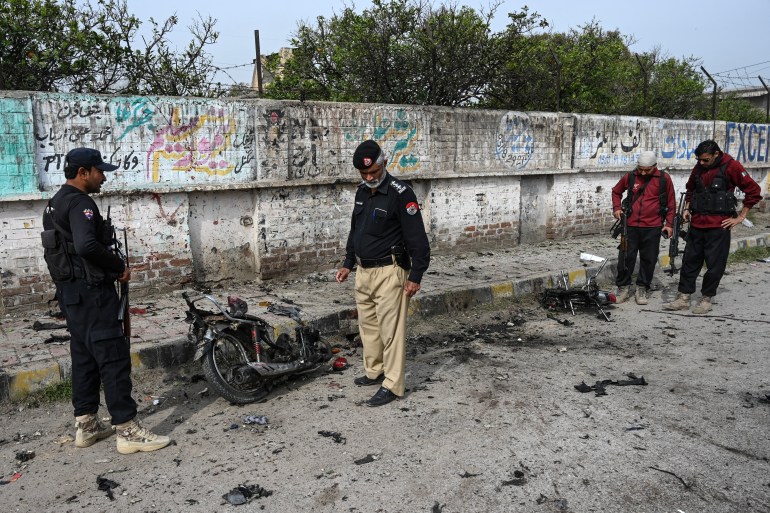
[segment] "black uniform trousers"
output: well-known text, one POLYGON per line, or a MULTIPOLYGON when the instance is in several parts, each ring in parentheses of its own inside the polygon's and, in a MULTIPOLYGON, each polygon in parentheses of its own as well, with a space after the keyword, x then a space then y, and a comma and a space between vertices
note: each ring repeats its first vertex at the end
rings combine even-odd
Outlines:
POLYGON ((726 268, 731 239, 731 231, 723 228, 700 229, 691 227, 688 232, 687 241, 683 257, 678 292, 685 294, 692 294, 696 289, 696 280, 705 261, 707 269, 702 281, 701 292, 703 296, 714 297, 726 268))
MULTIPOLYGON (((654 270, 658 260, 661 232, 661 227, 636 227, 628 226, 626 238, 627 249, 624 261, 626 266, 618 271, 616 282, 617 287, 631 285, 632 276, 636 263, 638 252, 640 264, 636 284, 648 288, 652 281, 654 270)), ((623 256, 622 250, 619 255, 619 263, 623 256)))
POLYGON ((57 283, 57 298, 66 319, 71 338, 70 344, 72 364, 72 400, 75 416, 94 414, 98 411, 100 399, 100 384, 104 387, 106 405, 111 417, 112 424, 120 424, 130 421, 137 415, 137 405, 132 397, 131 364, 129 341, 123 335, 122 323, 118 320, 119 300, 113 283, 104 283, 95 286, 89 285, 82 278, 74 281, 57 283))

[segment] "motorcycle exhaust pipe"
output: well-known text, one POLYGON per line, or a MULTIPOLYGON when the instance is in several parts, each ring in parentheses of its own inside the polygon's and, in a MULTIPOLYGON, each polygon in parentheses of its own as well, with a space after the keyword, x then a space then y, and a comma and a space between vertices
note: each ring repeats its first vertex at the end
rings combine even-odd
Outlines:
POLYGON ((256 362, 249 362, 248 366, 255 371, 261 376, 269 377, 281 375, 295 372, 305 367, 306 366, 305 362, 296 362, 278 363, 256 362))

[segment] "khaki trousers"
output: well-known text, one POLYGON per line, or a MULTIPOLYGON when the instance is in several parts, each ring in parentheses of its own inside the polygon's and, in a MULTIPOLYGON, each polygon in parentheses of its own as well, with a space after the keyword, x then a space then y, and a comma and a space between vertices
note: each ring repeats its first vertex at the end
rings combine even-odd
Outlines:
POLYGON ((366 374, 369 378, 373 379, 384 373, 383 386, 398 396, 403 396, 405 389, 405 370, 406 320, 410 298, 404 293, 403 288, 407 278, 407 271, 396 265, 365 269, 359 266, 356 273, 355 286, 355 295, 358 311, 359 329, 363 344, 363 357, 366 374))

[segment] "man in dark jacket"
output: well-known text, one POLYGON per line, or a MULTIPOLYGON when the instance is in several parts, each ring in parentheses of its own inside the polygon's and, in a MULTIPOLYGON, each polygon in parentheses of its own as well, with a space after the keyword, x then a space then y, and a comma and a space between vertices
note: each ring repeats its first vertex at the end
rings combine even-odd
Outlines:
POLYGON ((387 159, 377 143, 369 139, 360 144, 353 154, 353 164, 359 171, 363 180, 357 190, 344 262, 336 274, 336 281, 343 283, 356 265, 355 293, 366 375, 355 378, 354 384, 362 386, 382 384, 379 390, 367 402, 367 406, 382 406, 403 395, 405 391, 406 323, 409 301, 420 289, 421 279, 429 264, 430 250, 419 206, 414 192, 408 185, 390 175, 386 169, 387 159))
POLYGON ((71 335, 72 383, 72 400, 76 422, 76 447, 88 447, 117 431, 117 450, 122 454, 160 449, 170 443, 169 437, 157 435, 146 429, 136 420, 137 406, 132 396, 130 344, 123 332, 122 322, 118 320, 120 305, 114 281, 129 282, 131 272, 121 258, 109 249, 112 236, 94 201, 88 194, 98 193, 106 179, 104 173, 115 170, 118 166, 104 162, 99 151, 89 148, 76 148, 67 153, 64 171, 66 182, 48 203, 43 215, 43 242, 45 258, 56 287, 56 295, 71 335), (100 401, 100 385, 104 390, 105 401, 114 427, 103 425, 97 414, 100 401))
POLYGON ((668 310, 682 310, 690 308, 690 295, 695 291, 697 278, 704 263, 708 266, 701 285, 702 300, 691 310, 697 314, 704 314, 712 309, 712 301, 725 270, 729 253, 732 227, 744 221, 749 210, 761 200, 761 189, 740 163, 721 151, 717 143, 710 139, 699 144, 695 151, 697 162, 686 185, 686 203, 683 215, 684 221, 690 223, 682 264, 677 299, 662 306, 668 310), (743 191, 744 197, 740 213, 736 213, 737 201, 733 193, 736 187, 743 191))
POLYGON ((619 253, 616 283, 618 287, 616 302, 621 303, 627 300, 638 253, 640 262, 636 283, 635 299, 637 304, 644 305, 648 303, 647 295, 658 258, 661 233, 671 236, 673 219, 676 208, 674 188, 670 176, 656 167, 657 161, 655 153, 651 151, 643 151, 639 156, 636 169, 632 172, 625 174, 612 190, 613 216, 618 220, 622 215, 626 215, 627 233, 621 245, 626 244, 619 253), (622 202, 623 193, 628 193, 622 202))

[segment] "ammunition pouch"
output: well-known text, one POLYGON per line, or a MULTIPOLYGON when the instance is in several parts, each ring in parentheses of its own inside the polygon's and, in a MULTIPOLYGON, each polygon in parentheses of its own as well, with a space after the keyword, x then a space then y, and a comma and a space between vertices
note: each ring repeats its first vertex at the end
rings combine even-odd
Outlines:
POLYGON ((84 259, 79 259, 82 263, 85 276, 84 277, 88 285, 95 286, 102 284, 109 281, 113 281, 117 278, 111 274, 113 273, 107 273, 101 268, 92 264, 84 259))
POLYGON ((731 191, 727 191, 719 190, 715 191, 711 190, 706 190, 693 193, 690 209, 692 213, 703 214, 735 215, 737 207, 737 199, 731 191))
POLYGON ((41 231, 42 244, 44 249, 44 258, 51 276, 54 282, 66 282, 75 279, 75 274, 70 251, 68 251, 67 242, 63 240, 55 229, 41 231))

